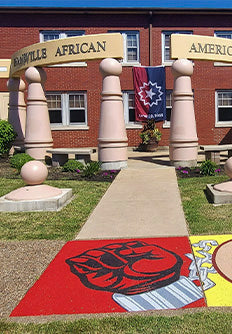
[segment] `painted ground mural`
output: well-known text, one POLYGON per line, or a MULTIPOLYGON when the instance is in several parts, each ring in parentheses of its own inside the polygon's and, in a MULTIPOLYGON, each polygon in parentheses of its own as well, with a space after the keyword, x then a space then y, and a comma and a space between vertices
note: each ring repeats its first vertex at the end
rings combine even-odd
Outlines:
POLYGON ((59 314, 74 314, 123 312, 172 309, 213 306, 232 306, 232 235, 217 235, 213 236, 201 236, 162 238, 107 240, 81 240, 67 242, 38 280, 12 312, 10 316, 25 316, 59 314))
POLYGON ((198 277, 189 277, 189 268, 194 266, 190 257, 191 249, 188 237, 176 237, 174 238, 159 238, 149 239, 70 241, 64 246, 39 279, 28 292, 11 314, 11 316, 87 313, 99 313, 154 310, 205 306, 204 296, 198 277))

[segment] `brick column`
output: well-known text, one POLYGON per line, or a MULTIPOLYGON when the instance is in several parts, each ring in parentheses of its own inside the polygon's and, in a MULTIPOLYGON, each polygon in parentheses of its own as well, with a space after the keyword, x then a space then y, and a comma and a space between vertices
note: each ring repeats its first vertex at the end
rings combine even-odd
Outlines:
POLYGON ((24 149, 25 130, 26 118, 26 105, 24 99, 25 84, 23 80, 19 78, 10 78, 7 83, 7 86, 9 90, 9 101, 8 120, 11 124, 17 134, 16 138, 13 145, 15 151, 23 151, 24 149))
POLYGON ((100 71, 103 77, 103 83, 101 103, 101 109, 99 129, 98 148, 98 157, 102 164, 102 169, 106 170, 109 169, 119 169, 127 167, 127 151, 128 141, 125 127, 123 106, 121 89, 119 77, 122 71, 122 66, 117 60, 110 58, 106 58, 100 64, 100 71))
POLYGON ((180 59, 173 62, 172 71, 174 78, 174 83, 171 118, 170 141, 169 151, 171 164, 177 167, 180 166, 184 167, 197 166, 197 154, 198 140, 197 136, 193 100, 193 95, 191 85, 191 76, 193 73, 193 63, 186 59, 180 59))
POLYGON ((53 142, 51 132, 48 110, 46 99, 43 88, 43 85, 46 79, 46 75, 45 71, 41 68, 30 67, 25 71, 25 76, 28 83, 27 113, 26 125, 25 138, 25 146, 26 152, 34 158, 38 160, 44 160, 46 154, 46 150, 53 146, 53 142))

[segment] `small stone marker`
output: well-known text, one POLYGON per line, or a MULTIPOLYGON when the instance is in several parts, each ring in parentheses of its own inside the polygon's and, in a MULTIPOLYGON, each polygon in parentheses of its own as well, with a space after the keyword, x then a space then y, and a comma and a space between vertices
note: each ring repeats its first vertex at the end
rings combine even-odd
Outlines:
POLYGON ((209 197, 215 205, 216 204, 221 204, 232 203, 232 157, 226 161, 226 162, 224 166, 225 173, 230 177, 230 180, 214 185, 208 184, 206 187, 206 191, 209 197))

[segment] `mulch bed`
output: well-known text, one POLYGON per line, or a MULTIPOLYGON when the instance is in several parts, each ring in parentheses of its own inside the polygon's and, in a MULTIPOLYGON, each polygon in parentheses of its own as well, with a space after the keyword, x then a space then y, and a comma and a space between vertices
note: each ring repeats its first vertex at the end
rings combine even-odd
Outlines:
MULTIPOLYGON (((57 168, 57 167, 48 166, 48 175, 47 180, 77 180, 84 181, 82 180, 95 181, 101 182, 105 181, 112 182, 115 178, 119 172, 119 170, 101 171, 100 170, 97 174, 90 177, 85 177, 79 173, 77 172, 64 172, 61 167, 57 168)), ((1 158, 0 161, 0 177, 12 179, 21 179, 20 175, 17 170, 11 167, 9 161, 9 159, 5 159, 1 158)))
MULTIPOLYGON (((184 178, 197 177, 201 177, 205 176, 200 172, 200 168, 198 167, 179 167, 177 168, 176 169, 176 173, 179 178, 184 178)), ((220 167, 216 170, 215 175, 221 175, 225 174, 223 166, 218 166, 220 167)))

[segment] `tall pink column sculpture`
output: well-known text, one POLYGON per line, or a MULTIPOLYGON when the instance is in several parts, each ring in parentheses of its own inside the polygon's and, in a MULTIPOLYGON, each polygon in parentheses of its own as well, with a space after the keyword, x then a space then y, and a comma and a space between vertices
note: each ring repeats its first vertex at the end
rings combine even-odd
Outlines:
POLYGON ((193 63, 186 59, 179 59, 174 62, 172 66, 172 71, 174 78, 174 82, 173 97, 171 119, 170 140, 169 153, 171 164, 177 167, 179 166, 186 167, 196 166, 197 162, 197 154, 198 140, 197 136, 193 100, 193 95, 191 85, 191 76, 193 73, 193 63))
POLYGON ((7 83, 7 86, 9 90, 9 103, 8 120, 11 124, 17 134, 16 138, 13 145, 16 151, 23 151, 24 149, 25 130, 26 118, 26 106, 24 98, 25 84, 23 80, 19 78, 10 78, 7 83))
POLYGON ((46 99, 42 85, 43 85, 46 79, 46 75, 45 71, 41 68, 30 67, 25 71, 25 76, 28 83, 27 114, 26 122, 25 141, 25 146, 26 152, 31 156, 37 160, 43 160, 46 154, 46 150, 53 146, 53 142, 50 125, 48 110, 46 99))
POLYGON ((121 169, 127 167, 127 151, 128 141, 125 127, 123 106, 121 89, 119 77, 122 71, 122 66, 117 60, 110 58, 106 58, 100 64, 100 71, 103 77, 103 83, 101 103, 101 108, 98 143, 98 156, 99 160, 102 164, 101 168, 105 170, 112 169, 121 169))

